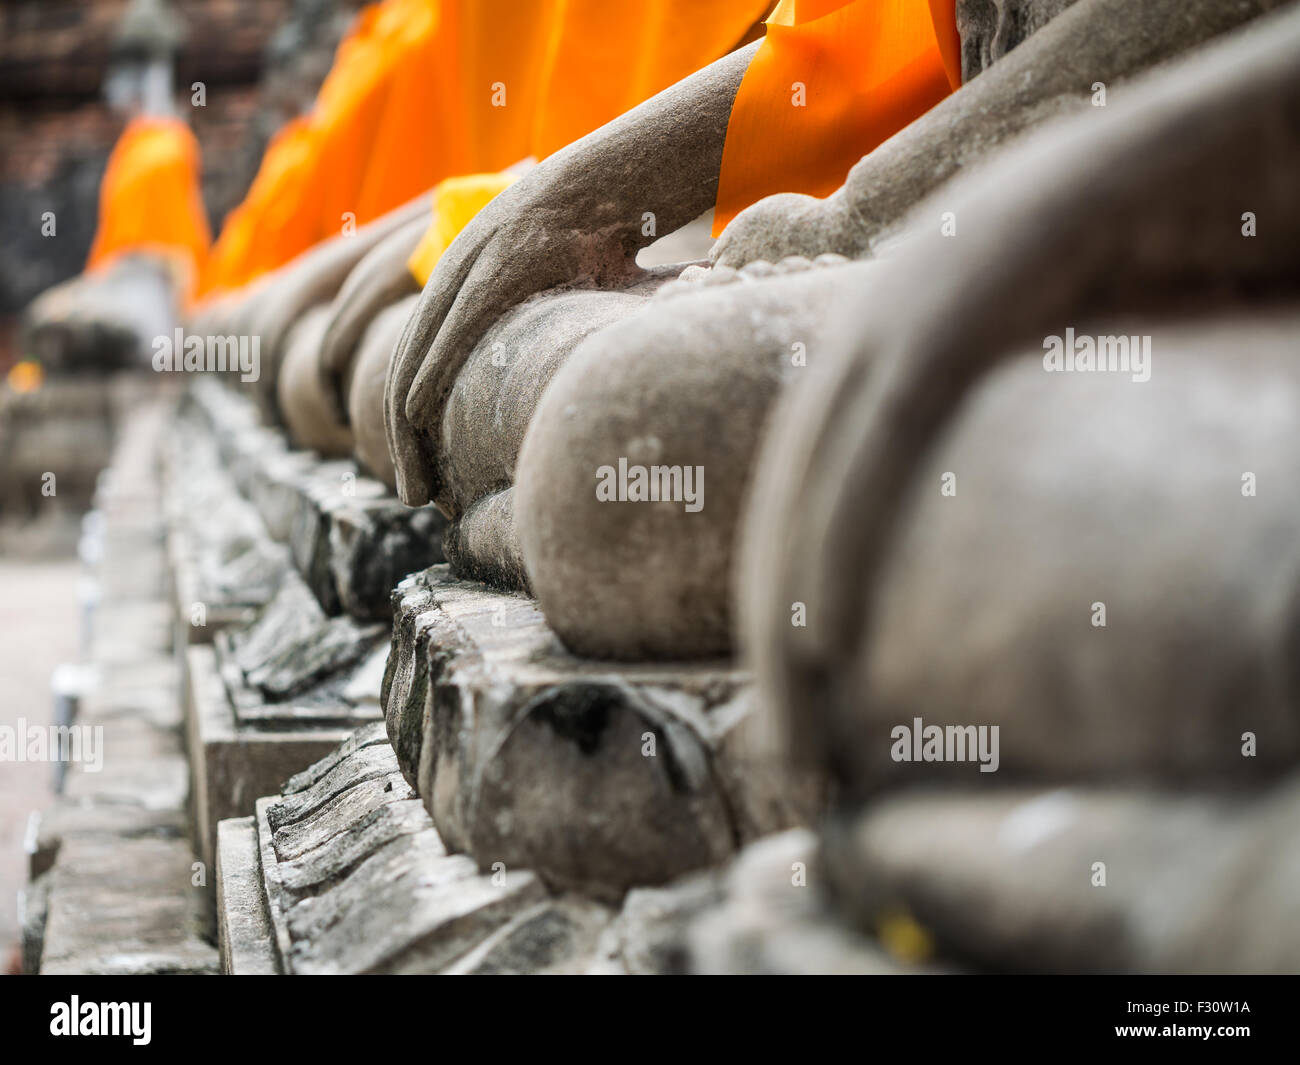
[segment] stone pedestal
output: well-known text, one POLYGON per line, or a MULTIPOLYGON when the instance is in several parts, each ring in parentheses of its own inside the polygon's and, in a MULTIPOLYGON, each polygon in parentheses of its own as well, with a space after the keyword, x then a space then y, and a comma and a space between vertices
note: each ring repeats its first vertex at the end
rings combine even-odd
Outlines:
POLYGON ((394 593, 394 642, 384 683, 385 718, 405 779, 416 788, 448 846, 472 855, 483 869, 498 861, 535 868, 550 884, 616 900, 629 888, 664 882, 678 874, 724 861, 746 840, 796 823, 814 803, 765 759, 751 731, 752 693, 748 677, 728 662, 625 664, 578 659, 565 651, 532 600, 454 578, 443 565, 403 580, 394 593))
POLYGON ((440 515, 405 508, 350 463, 322 462, 311 454, 288 451, 281 435, 260 425, 251 401, 211 379, 195 381, 179 421, 184 447, 168 451, 168 544, 177 651, 185 665, 185 706, 198 837, 205 856, 215 858, 217 824, 224 819, 252 815, 256 798, 276 791, 285 779, 330 751, 359 724, 379 717, 378 697, 387 651, 389 591, 409 558, 422 565, 439 556, 440 515))

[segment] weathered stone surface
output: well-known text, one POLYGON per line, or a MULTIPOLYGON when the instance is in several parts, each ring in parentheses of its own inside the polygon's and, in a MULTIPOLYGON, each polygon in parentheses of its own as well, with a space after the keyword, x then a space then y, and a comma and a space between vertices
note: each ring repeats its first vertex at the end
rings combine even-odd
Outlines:
POLYGON ((109 379, 52 378, 34 392, 21 393, 7 388, 0 393, 0 447, 6 459, 0 466, 0 510, 8 517, 35 517, 60 504, 78 512, 88 506, 95 491, 96 480, 111 452, 114 429, 138 395, 139 381, 124 373, 109 379), (42 494, 46 472, 56 472, 57 495, 53 498, 42 494))
POLYGON ((664 887, 636 889, 629 891, 617 916, 601 935, 589 973, 600 975, 675 975, 687 972, 688 956, 686 934, 692 920, 720 901, 722 888, 716 872, 692 874, 664 887))
MULTIPOLYGON (((1300 19, 1292 7, 1142 81, 1103 111, 1054 124, 933 200, 922 212, 952 210, 967 221, 959 241, 919 231, 845 321, 846 332, 773 423, 755 484, 743 581, 751 652, 766 704, 778 710, 789 745, 861 796, 880 782, 874 770, 903 771, 888 756, 889 729, 936 703, 957 723, 1001 721, 1008 768, 1044 779, 1197 779, 1278 768, 1240 757, 1241 733, 1259 721, 1281 730, 1273 757, 1293 758, 1296 740, 1290 658, 1292 593, 1294 498, 1244 498, 1242 474, 1258 464, 1281 479, 1294 421, 1284 405, 1263 415, 1265 397, 1294 387, 1285 340, 1296 312, 1245 295, 1300 275, 1300 211, 1266 174, 1300 158, 1300 143, 1286 119, 1298 92, 1290 51, 1300 39, 1300 19), (952 674, 929 660, 923 672, 898 664, 915 684, 905 695, 885 657, 921 619, 901 602, 922 592, 893 583, 957 524, 963 526, 963 591, 919 608, 928 623, 953 610, 966 621, 952 674), (931 459, 956 443, 998 387, 1028 403, 1050 394, 1058 416, 1051 425, 998 426, 1002 449, 986 437, 979 446, 1001 455, 996 474, 971 450, 946 451, 959 488, 940 530, 914 524, 916 500, 942 493, 931 459), (1012 360, 1079 325, 1080 334, 1134 329, 1153 338, 1151 379, 1142 384, 1121 373, 1050 373, 1012 360), (1277 212, 1270 235, 1243 239, 1240 216, 1221 220, 1225 195, 1277 212), (1215 433, 1217 454, 1249 453, 1200 473, 1204 433, 1215 433), (1107 520, 1130 512, 1139 522, 1117 543, 1107 520), (1000 512, 1000 476, 1016 485, 1014 510, 1000 512), (1049 439, 1071 449, 1039 465, 1036 450, 1049 439), (1142 655, 1129 653, 1110 627, 1140 635, 1142 655), (1019 604, 1045 601, 1052 588, 1051 615, 1032 617, 1019 604), (790 625, 790 603, 806 603, 808 625, 790 625), (1092 623, 1098 601, 1111 607, 1106 629, 1092 623), (1215 132, 1190 144, 1181 132, 1191 127, 1215 132), (1123 173, 1124 181, 1102 194, 1103 176, 1123 173), (1022 533, 1035 540, 1033 554, 1018 553, 1022 533), (971 514, 983 502, 1006 519, 971 514), (1171 300, 1185 318, 1170 324, 1171 300), (1217 359, 1203 342, 1218 335, 1217 359), (1066 622, 1074 600, 1079 628, 1066 622)), ((1086 9, 1081 2, 1042 33, 1086 9)))
MULTIPOLYGON (((282 797, 268 811, 268 823, 273 831, 303 820, 315 814, 346 791, 366 782, 378 779, 385 784, 397 775, 397 767, 391 747, 380 744, 362 746, 306 788, 282 797)), ((283 853, 282 847, 278 846, 276 851, 283 853)), ((300 852, 295 847, 294 855, 300 852)))
POLYGON ((1300 964, 1300 918, 1294 886, 1300 873, 1300 851, 1291 828, 1300 809, 1300 783, 1294 775, 1273 788, 1249 793, 1181 793, 1119 788, 1003 789, 989 794, 966 790, 898 796, 842 822, 828 835, 824 858, 841 910, 868 927, 889 906, 905 905, 951 956, 981 966, 1023 971, 1156 972, 1294 972, 1300 964))
POLYGON ((316 783, 326 774, 362 747, 388 743, 383 722, 374 722, 357 729, 328 754, 286 780, 279 790, 281 795, 291 795, 302 791, 316 783))
POLYGON ((808 830, 794 830, 758 840, 741 852, 724 875, 718 901, 677 931, 677 949, 685 953, 688 972, 716 975, 770 974, 796 975, 899 974, 924 971, 916 964, 929 958, 896 959, 878 942, 849 927, 830 901, 817 855, 818 840, 808 830))
POLYGON ((201 937, 205 922, 202 889, 191 885, 192 854, 187 841, 144 838, 128 839, 101 837, 64 840, 56 866, 47 874, 51 879, 41 970, 44 975, 128 975, 140 973, 216 973, 218 951, 201 937))
POLYGON ((442 559, 441 543, 445 520, 434 507, 411 510, 387 497, 380 499, 350 498, 331 508, 328 538, 330 569, 342 609, 352 616, 361 619, 388 619, 390 592, 402 578, 442 559))
POLYGON ((433 508, 408 509, 396 501, 383 483, 364 475, 351 460, 320 461, 305 453, 286 451, 283 437, 261 426, 248 399, 205 380, 192 388, 193 404, 206 420, 237 486, 256 506, 272 539, 288 545, 294 564, 327 614, 343 612, 362 620, 388 618, 390 591, 400 578, 440 560, 443 517, 433 508))
POLYGON ((408 851, 396 849, 405 841, 394 841, 364 862, 350 881, 321 896, 307 898, 290 912, 289 921, 294 941, 293 968, 302 975, 347 972, 431 973, 450 963, 514 915, 546 897, 540 881, 532 872, 508 873, 499 887, 490 875, 476 875, 470 858, 454 855, 434 861, 410 861, 408 851))
POLYGON ((1293 676, 1296 606, 1291 588, 1300 560, 1291 538, 1300 516, 1295 494, 1268 490, 1243 497, 1242 471, 1273 487, 1300 480, 1300 419, 1289 412, 1300 400, 1300 378, 1294 358, 1300 306, 1280 314, 1257 309, 1173 324, 1158 320, 1078 321, 1081 334, 1150 336, 1153 365, 1151 380, 1137 385, 1127 374, 1044 374, 1041 351, 1017 358, 979 384, 920 469, 899 519, 899 537, 877 584, 878 633, 855 670, 854 690, 873 693, 874 712, 855 719, 852 761, 864 780, 911 780, 943 774, 969 784, 971 766, 893 762, 890 730, 917 715, 934 722, 1001 726, 997 780, 1258 779, 1293 766, 1300 757, 1300 727, 1292 684, 1273 679, 1293 676), (1270 738, 1253 759, 1241 757, 1245 730, 1270 738), (945 498, 939 490, 945 471, 956 471, 958 495, 945 498), (1098 603, 1104 603, 1105 626, 1093 625, 1098 603))
POLYGON ((732 651, 731 588, 736 531, 768 409, 786 384, 809 372, 805 358, 835 306, 854 297, 881 266, 861 264, 818 268, 725 284, 688 284, 680 295, 666 296, 592 335, 558 370, 532 414, 515 469, 513 528, 533 592, 555 633, 577 654, 626 660, 701 658, 732 651), (616 470, 623 464, 652 471, 657 501, 611 500, 597 491, 602 469, 616 470), (666 470, 665 483, 653 471, 666 470))
MULTIPOLYGON (((367 727, 292 781, 282 796, 258 800, 256 832, 262 879, 261 890, 278 955, 293 973, 384 972, 436 972, 485 944, 465 964, 468 969, 488 971, 527 963, 571 970, 588 948, 603 912, 600 907, 576 899, 550 903, 540 880, 532 872, 497 869, 481 876, 469 856, 448 856, 426 811, 401 778, 392 749, 367 727)), ((242 846, 245 856, 252 850, 245 837, 242 846)))
POLYGON ((128 255, 117 260, 102 271, 80 275, 46 290, 25 309, 22 322, 21 351, 38 359, 45 371, 65 375, 80 373, 100 374, 127 369, 148 368, 154 337, 171 335, 178 318, 173 284, 162 262, 145 255, 128 255))
POLYGON ((258 511, 241 495, 223 465, 216 441, 190 399, 183 407, 178 423, 188 445, 182 455, 170 449, 164 452, 167 498, 167 562, 171 574, 172 602, 178 630, 188 643, 209 643, 218 629, 248 623, 256 610, 270 601, 292 563, 287 548, 271 539, 258 511), (211 521, 211 514, 221 514, 221 521, 211 521))
POLYGON ((403 776, 415 787, 424 732, 424 711, 428 692, 429 674, 425 653, 431 631, 443 622, 443 614, 436 608, 434 594, 419 574, 403 579, 392 592, 394 626, 391 648, 381 693, 388 736, 396 753, 403 776))
POLYGON ((347 735, 356 717, 367 713, 364 705, 354 706, 334 700, 298 708, 293 703, 271 707, 277 712, 258 715, 251 707, 266 709, 267 705, 246 689, 231 690, 219 671, 216 651, 210 646, 191 646, 187 652, 187 718, 193 794, 200 845, 210 862, 215 854, 217 825, 224 819, 249 815, 257 798, 276 789, 282 782, 333 749, 347 735), (245 703, 242 713, 236 710, 236 699, 245 703))
POLYGON ((444 971, 448 975, 571 975, 586 971, 600 934, 612 915, 605 907, 576 896, 566 896, 541 903, 521 913, 444 971))
POLYGON ((284 354, 277 381, 278 405, 290 437, 295 446, 312 451, 326 458, 348 456, 353 448, 352 432, 340 417, 326 392, 319 368, 320 345, 330 318, 330 304, 321 303, 305 311, 289 330, 284 341, 284 354))
MULTIPOLYGON (((375 349, 374 337, 402 328, 395 319, 405 322, 406 313, 393 314, 394 306, 407 305, 421 290, 407 264, 429 228, 428 215, 414 218, 378 243, 349 273, 330 306, 330 318, 321 346, 319 369, 325 393, 335 416, 357 430, 350 399, 351 383, 355 381, 359 366, 366 361, 365 348, 375 349)), ((396 336, 392 336, 387 351, 375 351, 372 364, 363 374, 380 378, 376 409, 382 421, 382 381, 396 336)), ((382 449, 387 464, 386 444, 382 449)), ((391 479, 380 478, 391 485, 391 479)))
POLYGON ((45 936, 45 928, 48 915, 48 879, 42 876, 31 880, 21 891, 18 899, 21 934, 22 969, 24 975, 39 975, 45 936))
POLYGON ((418 300, 418 294, 414 294, 380 311, 368 325, 357 347, 345 393, 349 421, 354 435, 356 457, 360 466, 392 490, 396 488, 395 471, 389 454, 384 419, 384 390, 389 362, 406 323, 418 300))
MULTIPOLYGON (((83 729, 80 757, 67 767, 61 801, 34 826, 29 854, 30 873, 39 886, 29 893, 24 962, 29 971, 62 974, 206 973, 217 970, 217 952, 207 938, 209 869, 196 862, 188 835, 187 768, 181 742, 180 671, 171 656, 167 625, 160 623, 168 607, 161 588, 100 581, 101 597, 88 630, 91 679, 78 701, 75 724, 83 729)), ((128 419, 96 494, 96 520, 88 523, 83 555, 92 575, 127 568, 132 561, 160 566, 163 553, 157 454, 169 423, 166 396, 142 402, 128 419)))
POLYGON ((386 720, 405 778, 414 782, 449 848, 468 851, 484 869, 496 862, 534 869, 551 884, 614 899, 632 885, 660 883, 679 873, 719 861, 734 852, 737 839, 797 821, 801 804, 785 797, 774 776, 741 735, 747 726, 746 677, 727 664, 619 666, 575 658, 563 650, 531 601, 453 578, 441 566, 404 581, 395 592, 395 644, 384 686, 386 720), (721 756, 735 761, 724 770, 717 766, 721 756))
POLYGON ((378 849, 394 840, 428 830, 429 816, 412 792, 403 783, 391 784, 391 778, 385 784, 393 795, 407 795, 405 799, 395 798, 350 825, 346 834, 330 836, 309 850, 304 850, 296 857, 287 857, 296 848, 287 841, 280 845, 281 836, 292 834, 282 830, 276 833, 277 849, 282 858, 279 868, 281 883, 287 893, 302 896, 313 893, 322 885, 340 878, 378 849))
POLYGON ((270 701, 280 701, 300 693, 318 681, 356 665, 369 654, 382 634, 382 628, 362 628, 348 617, 330 618, 290 645, 278 648, 276 653, 245 672, 245 681, 270 701))
POLYGON ((1077 0, 956 0, 956 22, 962 46, 962 78, 966 83, 1044 26, 1077 0))
POLYGON ((216 869, 216 905, 221 972, 228 975, 268 975, 281 973, 280 964, 262 890, 255 818, 249 816, 221 821, 218 826, 216 869))

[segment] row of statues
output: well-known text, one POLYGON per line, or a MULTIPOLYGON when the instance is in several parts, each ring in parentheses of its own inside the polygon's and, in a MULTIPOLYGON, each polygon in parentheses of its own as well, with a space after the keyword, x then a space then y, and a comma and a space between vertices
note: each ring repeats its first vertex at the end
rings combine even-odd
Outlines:
POLYGON ((457 574, 535 597, 550 626, 574 655, 617 661, 676 661, 741 654, 756 675, 764 714, 784 756, 820 774, 843 809, 908 782, 986 784, 966 763, 896 758, 893 731, 917 719, 1000 728, 999 779, 1034 785, 1105 781, 1157 787, 1268 786, 1300 759, 1296 575, 1300 568, 1300 299, 1300 4, 1278 0, 956 0, 962 86, 864 156, 830 197, 775 194, 740 212, 694 262, 641 267, 641 252, 714 206, 732 106, 758 43, 736 50, 535 165, 487 204, 460 232, 421 289, 407 265, 428 225, 428 195, 201 307, 191 332, 262 337, 262 405, 304 449, 355 459, 412 506, 435 504, 449 520, 444 549, 457 574), (652 471, 656 493, 633 493, 626 470, 652 471))
MULTIPOLYGON (((958 4, 966 85, 864 158, 828 200, 782 194, 761 201, 734 219, 684 286, 673 269, 637 267, 645 212, 653 212, 659 233, 678 228, 712 205, 732 100, 756 45, 733 53, 543 162, 481 210, 452 246, 419 296, 405 263, 422 229, 423 200, 323 245, 204 314, 197 331, 258 334, 271 367, 262 386, 297 440, 328 455, 353 449, 410 504, 436 503, 453 522, 449 555, 463 572, 534 593, 562 638, 578 653, 617 658, 710 656, 734 649, 733 547, 767 412, 784 387, 824 362, 838 310, 860 304, 897 274, 893 261, 928 238, 947 262, 975 244, 980 220, 952 204, 966 171, 998 159, 1009 143, 1074 116, 1079 129, 1096 126, 1121 107, 1148 70, 1196 49, 1281 3, 1082 1, 1001 5, 981 19, 982 3, 958 4), (708 476, 707 504, 696 514, 676 506, 598 506, 594 471, 623 457, 632 464, 704 467, 708 476), (382 421, 388 447, 375 438, 382 421)), ((1090 216, 1083 200, 1061 206, 1061 225, 1090 216)), ((1263 255, 1275 230, 1241 246, 1243 253, 1263 255)), ((908 306, 938 289, 932 282, 907 293, 908 306)), ((1214 234, 1188 234, 1204 248, 1214 234)))

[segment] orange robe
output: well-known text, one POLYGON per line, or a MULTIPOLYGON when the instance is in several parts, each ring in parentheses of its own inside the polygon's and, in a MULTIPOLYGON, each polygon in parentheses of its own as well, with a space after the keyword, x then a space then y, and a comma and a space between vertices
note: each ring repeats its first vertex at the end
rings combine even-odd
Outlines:
POLYGON ((202 289, 205 294, 216 289, 235 288, 284 263, 317 241, 316 220, 297 208, 311 195, 315 150, 315 134, 308 120, 300 118, 289 123, 273 137, 245 200, 227 216, 210 258, 202 289))
POLYGON ((510 182, 494 171, 530 156, 542 160, 729 52, 767 9, 770 0, 534 0, 529 6, 539 17, 524 27, 514 0, 501 3, 501 11, 491 11, 498 1, 477 5, 476 33, 464 35, 457 52, 466 93, 462 109, 480 149, 463 158, 466 168, 452 168, 454 187, 435 192, 434 222, 409 262, 413 275, 423 285, 453 238, 494 194, 510 182), (491 83, 520 86, 523 98, 510 97, 506 108, 489 107, 481 86, 491 83), (513 65, 518 73, 511 79, 496 76, 513 65), (509 26, 508 49, 502 47, 502 26, 509 26))
MULTIPOLYGON (((766 10, 767 0, 392 0, 364 8, 337 53, 312 113, 303 119, 303 143, 272 144, 246 200, 226 221, 204 290, 238 287, 340 231, 347 213, 363 225, 448 178, 499 171, 527 157, 548 155, 726 53, 766 10)), ((456 195, 460 208, 482 196, 467 198, 461 188, 456 195)), ((480 189, 499 186, 495 175, 480 182, 480 189)), ((428 239, 445 247, 446 233, 428 239)))
POLYGON ((198 144, 187 125, 175 117, 144 116, 129 121, 111 153, 101 185, 97 229, 85 269, 98 270, 124 252, 147 251, 162 254, 181 270, 181 289, 186 299, 204 262, 211 239, 199 189, 200 158, 198 144))
POLYGON ((541 95, 532 137, 532 153, 540 160, 589 133, 733 50, 769 7, 771 0, 559 0, 543 69, 541 95))
POLYGON ((409 128, 384 130, 383 121, 389 96, 401 75, 429 62, 428 42, 436 33, 440 0, 389 0, 362 9, 341 44, 311 111, 287 124, 271 141, 245 200, 226 217, 203 288, 205 293, 238 287, 285 263, 322 240, 379 216, 431 185, 422 174, 404 182, 406 171, 393 157, 393 147, 416 143, 409 128), (390 151, 381 159, 376 159, 376 142, 383 131, 390 151), (365 186, 372 171, 388 179, 367 192, 365 186))
POLYGON ((732 110, 725 143, 714 224, 716 236, 739 211, 773 192, 795 192, 824 198, 841 186, 855 162, 960 86, 960 48, 955 19, 955 0, 782 0, 768 21, 767 35, 746 72, 732 110))

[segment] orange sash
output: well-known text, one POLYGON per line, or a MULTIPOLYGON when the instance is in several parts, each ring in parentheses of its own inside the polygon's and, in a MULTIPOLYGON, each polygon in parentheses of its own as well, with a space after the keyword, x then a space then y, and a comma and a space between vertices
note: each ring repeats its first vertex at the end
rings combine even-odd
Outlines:
POLYGON ((137 116, 126 127, 113 149, 101 184, 97 230, 87 262, 87 271, 100 268, 122 253, 141 250, 160 252, 181 269, 186 299, 206 258, 211 237, 199 190, 199 147, 190 129, 179 118, 137 116))
POLYGON ((783 191, 825 197, 841 186, 856 161, 960 87, 960 45, 956 28, 954 0, 782 0, 768 22, 767 35, 746 72, 732 110, 724 148, 714 225, 716 236, 737 213, 763 197, 783 191))
MULTIPOLYGON (((477 164, 459 172, 470 176, 454 179, 448 196, 435 196, 435 219, 409 264, 414 277, 424 285, 444 250, 494 192, 510 183, 502 175, 481 173, 484 169, 498 170, 531 155, 540 160, 589 133, 728 52, 766 10, 769 0, 548 0, 545 17, 521 30, 518 14, 497 18, 494 25, 515 24, 507 38, 516 49, 527 39, 535 84, 520 110, 515 100, 496 115, 479 113, 480 97, 466 101, 465 112, 471 127, 482 135, 477 164), (522 127, 506 118, 526 120, 522 127)), ((480 33, 464 43, 461 54, 475 56, 474 42, 490 51, 475 84, 485 83, 489 71, 510 68, 508 51, 502 56, 501 32, 491 33, 492 21, 479 17, 480 33)), ((521 72, 526 63, 515 60, 521 72)))
POLYGON ((541 101, 533 133, 533 154, 540 160, 605 124, 732 50, 769 6, 768 0, 560 0, 542 76, 541 101))

